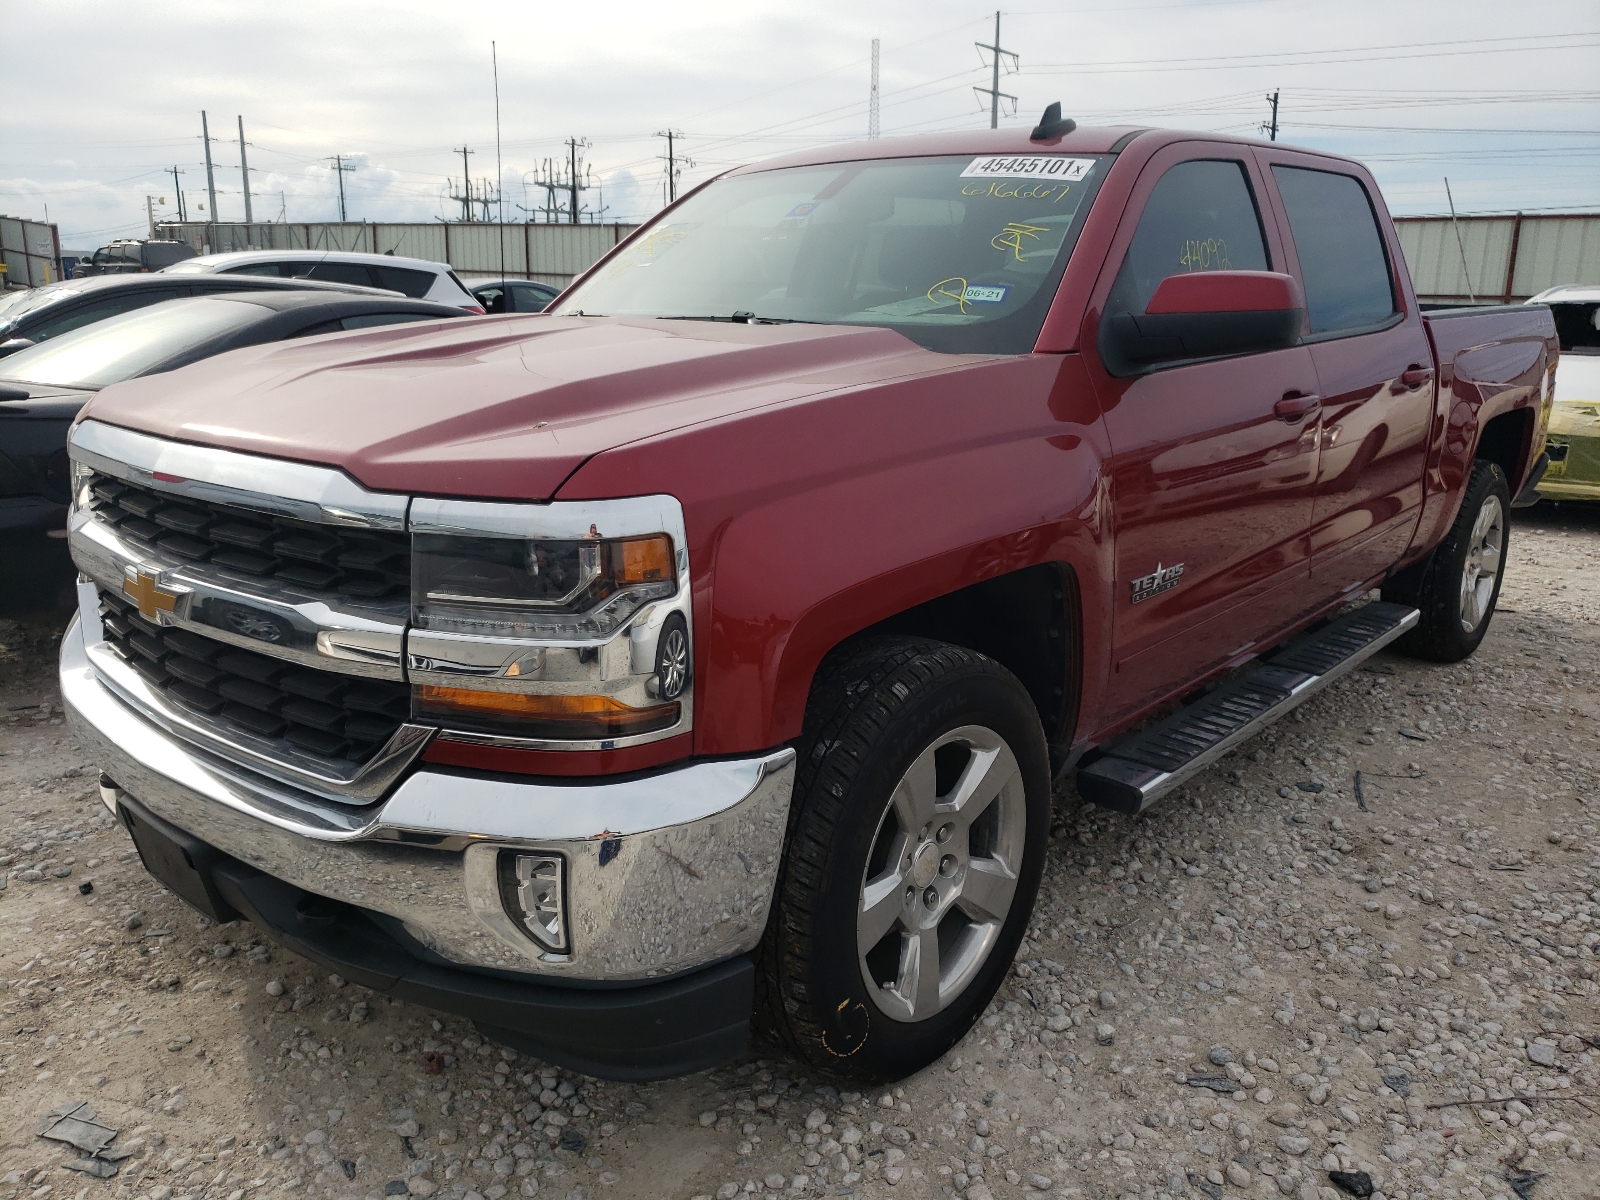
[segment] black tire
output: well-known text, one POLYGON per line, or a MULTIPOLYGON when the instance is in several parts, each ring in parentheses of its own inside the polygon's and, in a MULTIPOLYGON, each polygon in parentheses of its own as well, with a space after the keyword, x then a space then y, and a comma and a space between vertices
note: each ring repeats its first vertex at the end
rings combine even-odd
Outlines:
POLYGON ((1418 625, 1395 644, 1397 649, 1411 656, 1437 662, 1456 662, 1471 656, 1483 639, 1493 616, 1501 586, 1509 543, 1510 490, 1504 471, 1496 464, 1479 459, 1474 465, 1454 524, 1428 557, 1392 578, 1382 589, 1383 599, 1415 606, 1421 614, 1418 625), (1466 579, 1481 529, 1480 524, 1497 504, 1498 549, 1490 585, 1487 570, 1477 576, 1483 584, 1472 588, 1473 598, 1467 601, 1466 579))
POLYGON ((967 1032, 1001 985, 1028 923, 1042 870, 1049 827, 1050 783, 1047 749, 1037 713, 1022 683, 1000 664, 972 650, 921 638, 888 637, 865 640, 825 662, 811 693, 799 753, 786 852, 776 887, 773 911, 758 955, 757 1026, 819 1068, 874 1082, 904 1077, 938 1058, 967 1032), (922 934, 903 933, 896 917, 872 956, 929 936, 949 965, 948 1000, 940 987, 927 1016, 915 1016, 913 1003, 891 1016, 897 998, 891 984, 868 984, 869 954, 857 945, 873 862, 882 895, 902 895, 905 913, 916 911, 912 895, 929 906, 922 934), (930 782, 942 805, 972 784, 975 796, 960 827, 941 809, 915 838, 903 831, 912 763, 934 764, 917 777, 930 782), (968 913, 996 863, 1014 859, 1015 884, 1004 915, 978 920, 968 913), (1001 778, 993 802, 982 800, 983 787, 1001 778), (932 849, 932 881, 920 881, 932 849))

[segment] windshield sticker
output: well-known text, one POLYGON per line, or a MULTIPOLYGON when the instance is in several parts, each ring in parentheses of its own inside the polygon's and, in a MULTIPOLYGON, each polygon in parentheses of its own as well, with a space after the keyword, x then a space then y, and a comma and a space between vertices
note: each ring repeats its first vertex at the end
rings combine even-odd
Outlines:
POLYGON ((1048 231, 1050 227, 1013 222, 1008 222, 1002 231, 991 239, 991 247, 1003 251, 1010 250, 1019 262, 1023 260, 1021 252, 1024 239, 1038 239, 1040 234, 1048 231))
POLYGON ((990 156, 974 159, 961 174, 960 178, 1040 178, 1075 181, 1085 178, 1095 164, 1093 159, 1064 158, 1057 156, 990 156))
POLYGON ((963 298, 969 302, 986 303, 1003 303, 1009 288, 1003 285, 968 285, 963 294, 963 298))
POLYGON ((798 203, 786 213, 782 219, 787 220, 796 220, 804 218, 812 214, 824 202, 819 200, 798 203))
POLYGON ((986 183, 970 183, 963 185, 960 193, 964 196, 984 196, 1003 199, 1041 200, 1056 203, 1066 197, 1070 190, 1071 184, 1041 183, 1014 183, 991 182, 986 183))

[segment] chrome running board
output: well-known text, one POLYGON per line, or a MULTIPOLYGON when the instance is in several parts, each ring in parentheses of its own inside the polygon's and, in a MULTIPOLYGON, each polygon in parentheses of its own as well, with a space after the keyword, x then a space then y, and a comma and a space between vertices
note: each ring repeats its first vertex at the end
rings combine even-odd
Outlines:
POLYGON ((1221 685, 1172 716, 1116 745, 1077 772, 1077 788, 1084 800, 1135 815, 1404 634, 1417 625, 1420 612, 1407 606, 1379 601, 1368 604, 1291 643, 1255 669, 1221 685))

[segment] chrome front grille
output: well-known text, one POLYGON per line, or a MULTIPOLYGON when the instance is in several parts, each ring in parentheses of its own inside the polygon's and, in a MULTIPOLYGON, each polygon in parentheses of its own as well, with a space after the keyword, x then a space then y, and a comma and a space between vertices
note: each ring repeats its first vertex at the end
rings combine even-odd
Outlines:
POLYGON ((270 580, 315 592, 324 592, 358 602, 394 601, 410 595, 410 540, 404 532, 350 528, 261 513, 208 500, 178 497, 104 474, 94 474, 87 483, 95 519, 117 530, 123 537, 185 563, 205 563, 240 581, 270 580))
POLYGON ((297 666, 284 660, 229 645, 194 632, 148 622, 126 598, 104 591, 100 592, 100 612, 107 645, 156 690, 227 734, 243 734, 258 739, 280 739, 308 754, 334 762, 367 764, 390 742, 409 714, 409 693, 405 684, 350 676, 297 666))

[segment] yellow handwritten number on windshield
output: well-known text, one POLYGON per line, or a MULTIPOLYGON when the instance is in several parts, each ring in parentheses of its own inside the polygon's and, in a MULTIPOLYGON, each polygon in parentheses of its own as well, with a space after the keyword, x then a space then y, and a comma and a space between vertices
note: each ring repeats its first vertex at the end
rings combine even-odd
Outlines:
POLYGON ((992 247, 1000 251, 1010 250, 1018 261, 1022 261, 1021 249, 1025 238, 1037 239, 1048 227, 1030 225, 1017 222, 1008 222, 1004 229, 991 240, 992 247))

